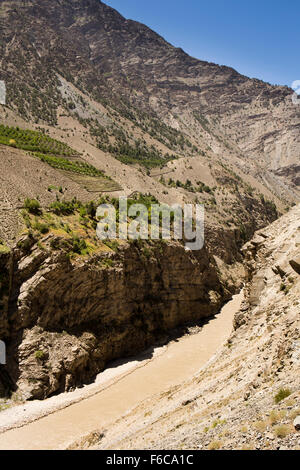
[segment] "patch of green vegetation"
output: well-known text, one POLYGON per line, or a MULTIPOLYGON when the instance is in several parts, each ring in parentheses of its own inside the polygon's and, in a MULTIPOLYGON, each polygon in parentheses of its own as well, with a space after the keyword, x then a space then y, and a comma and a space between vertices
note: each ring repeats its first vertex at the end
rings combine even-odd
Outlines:
POLYGON ((85 175, 83 174, 66 172, 66 176, 73 181, 79 184, 83 187, 89 192, 93 193, 110 192, 119 191, 123 189, 118 183, 106 176, 101 177, 99 176, 97 177, 85 175))
POLYGON ((195 118, 207 132, 210 132, 210 125, 208 120, 202 115, 199 112, 195 111, 194 110, 193 114, 195 118))
POLYGON ((128 201, 128 207, 129 207, 133 204, 140 204, 145 205, 149 210, 151 207, 151 205, 159 204, 159 202, 157 198, 151 194, 150 193, 146 194, 138 193, 137 195, 132 198, 129 198, 128 201))
POLYGON ((27 212, 25 210, 21 212, 21 214, 25 223, 27 229, 30 229, 32 226, 30 218, 27 212))
POLYGON ((291 391, 289 388, 281 388, 276 395, 275 394, 274 400, 276 404, 280 403, 281 401, 290 396, 292 392, 291 391))
POLYGON ((39 215, 41 211, 40 204, 36 199, 32 199, 26 198, 24 202, 24 208, 30 213, 35 215, 39 215))
POLYGON ((74 200, 70 201, 56 201, 51 204, 49 208, 54 214, 59 215, 69 215, 74 214, 74 212, 78 207, 78 205, 77 200, 72 199, 74 200))
MULTIPOLYGON (((134 124, 134 127, 138 127, 155 139, 175 151, 183 151, 188 149, 190 152, 194 152, 198 150, 197 147, 193 146, 186 135, 170 126, 169 126, 162 121, 144 112, 132 107, 126 99, 122 97, 117 104, 110 103, 110 106, 114 108, 120 115, 129 120, 134 124)), ((113 116, 118 118, 118 114, 113 116)))
POLYGON ((139 164, 149 169, 159 166, 162 167, 170 160, 177 159, 176 155, 164 154, 153 145, 148 145, 144 139, 135 139, 121 128, 115 125, 112 126, 108 129, 98 124, 91 128, 91 134, 97 137, 98 146, 100 149, 113 155, 125 164, 139 164), (110 137, 114 139, 113 144, 110 140, 110 137))
POLYGON ((116 252, 117 250, 118 252, 119 244, 117 240, 106 240, 102 242, 112 250, 116 252))
POLYGON ((175 188, 182 188, 190 192, 197 193, 195 192, 201 193, 205 192, 209 194, 213 194, 214 190, 200 181, 197 181, 196 186, 193 185, 190 180, 186 180, 185 184, 179 180, 176 181, 171 178, 170 177, 167 183, 163 177, 159 181, 166 186, 172 187, 175 188))
POLYGON ((84 255, 88 254, 89 251, 87 243, 84 239, 80 239, 78 235, 73 235, 71 243, 72 245, 72 253, 77 254, 84 255))
POLYGON ((35 352, 35 357, 37 360, 41 360, 45 359, 46 354, 44 354, 46 353, 40 350, 39 350, 35 352))
POLYGON ((10 253, 10 249, 6 244, 5 242, 0 239, 0 254, 6 254, 10 253))
POLYGON ((49 192, 56 191, 60 192, 62 194, 63 192, 63 188, 61 186, 59 187, 52 185, 51 184, 48 188, 48 190, 49 192))
POLYGON ((261 202, 264 206, 267 212, 274 214, 274 218, 276 218, 278 217, 278 213, 276 204, 272 201, 265 199, 264 195, 260 194, 260 198, 261 202))
POLYGON ((45 251, 46 248, 44 246, 39 240, 37 243, 38 248, 43 251, 45 251))
MULTIPOLYGON (((96 230, 99 220, 96 215, 97 207, 103 204, 111 204, 116 208, 117 224, 117 229, 119 226, 119 199, 107 196, 103 196, 97 202, 91 201, 85 204, 75 198, 70 201, 64 201, 57 200, 51 204, 47 210, 39 207, 39 214, 37 215, 30 213, 31 208, 31 204, 26 204, 27 209, 24 209, 21 213, 28 229, 28 237, 24 238, 18 242, 18 247, 29 254, 32 247, 35 243, 40 244, 40 249, 48 249, 42 245, 43 241, 43 236, 52 230, 55 237, 50 237, 49 243, 53 250, 63 250, 70 259, 78 256, 85 256, 90 255, 99 249, 103 252, 103 245, 109 247, 112 251, 117 252, 119 248, 120 243, 118 239, 98 240, 96 234, 96 230)), ((146 194, 136 193, 134 197, 127 199, 127 211, 134 204, 142 204, 148 211, 149 230, 151 230, 151 219, 152 205, 159 204, 158 200, 151 194, 146 194)), ((144 240, 129 240, 141 253, 145 258, 149 259, 154 252, 157 254, 163 251, 164 240, 157 240, 153 245, 144 240)), ((166 206, 171 223, 174 221, 175 214, 166 206)), ((158 219, 160 221, 165 207, 161 205, 158 219)), ((127 224, 133 221, 133 217, 127 217, 127 224)))
MULTIPOLYGON (((91 185, 93 190, 101 192, 107 190, 108 183, 114 184, 112 191, 121 189, 111 178, 107 176, 100 170, 80 159, 79 153, 74 150, 64 143, 51 138, 42 132, 21 129, 18 127, 11 127, 0 125, 0 143, 20 149, 29 151, 32 155, 56 169, 65 171, 69 174, 73 174, 87 178, 83 181, 77 181, 88 189, 91 185), (96 186, 94 185, 100 181, 100 187, 96 186)), ((63 193, 63 188, 50 185, 48 191, 54 190, 63 193)))
POLYGON ((71 228, 69 224, 62 223, 62 227, 63 229, 66 233, 71 234, 72 232, 71 228))
POLYGON ((8 85, 7 90, 7 105, 12 109, 16 108, 18 114, 28 121, 33 121, 37 123, 41 121, 53 125, 57 125, 57 107, 61 102, 61 95, 58 89, 60 83, 56 73, 42 61, 34 61, 24 57, 29 53, 28 49, 24 56, 24 49, 21 47, 15 50, 13 56, 13 64, 6 63, 7 71, 10 67, 10 79, 7 74, 8 85), (39 77, 39 84, 36 83, 36 77, 39 77), (13 68, 11 71, 11 64, 13 68))
POLYGON ((114 260, 113 260, 109 258, 106 258, 102 260, 102 265, 106 266, 104 267, 109 267, 109 268, 113 267, 115 263, 114 260))
POLYGON ((32 228, 36 230, 42 234, 47 234, 49 231, 49 226, 47 224, 43 223, 42 223, 39 221, 37 219, 32 227, 32 228))
POLYGON ((107 149, 109 153, 113 155, 124 164, 139 164, 149 169, 156 167, 163 167, 169 161, 175 158, 168 155, 163 156, 161 152, 156 149, 153 145, 149 148, 144 144, 137 141, 134 146, 126 142, 118 142, 114 146, 110 145, 107 149))
POLYGON ((108 178, 102 171, 97 169, 93 166, 87 163, 79 161, 71 160, 66 159, 66 158, 43 154, 44 153, 35 152, 33 155, 37 157, 42 161, 48 163, 52 167, 58 169, 89 176, 96 177, 108 178))
POLYGON ((290 284, 288 285, 283 282, 281 283, 280 287, 280 291, 284 292, 285 295, 287 295, 291 289, 293 285, 293 284, 290 280, 290 284))
POLYGON ((18 127, 12 127, 0 125, 0 143, 21 149, 33 152, 40 152, 44 154, 49 154, 65 156, 78 155, 78 153, 72 149, 66 144, 56 140, 41 132, 30 130, 21 129, 18 127))

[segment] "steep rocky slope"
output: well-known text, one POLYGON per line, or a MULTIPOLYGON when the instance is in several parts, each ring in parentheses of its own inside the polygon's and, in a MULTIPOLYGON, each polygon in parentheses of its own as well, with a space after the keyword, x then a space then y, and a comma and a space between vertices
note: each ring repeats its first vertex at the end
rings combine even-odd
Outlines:
POLYGON ((52 1, 10 0, 1 2, 0 14, 2 79, 6 81, 8 93, 8 106, 28 121, 56 126, 68 115, 85 125, 88 132, 97 137, 97 143, 106 156, 110 154, 128 163, 139 160, 158 164, 168 160, 170 155, 199 157, 204 153, 206 158, 213 157, 212 166, 217 158, 236 167, 258 180, 273 193, 290 203, 299 197, 298 178, 299 146, 299 106, 292 104, 292 90, 286 87, 277 87, 241 75, 231 68, 200 61, 167 43, 164 39, 142 24, 123 18, 119 13, 98 0, 52 1), (138 137, 147 142, 138 146, 138 155, 135 147, 138 137), (101 103, 101 110, 94 104, 101 103), (90 99, 96 101, 91 107, 90 99), (287 172, 291 177, 285 178, 287 172))
MULTIPOLYGON (((66 133, 51 132, 52 136, 60 140, 50 140, 51 145, 64 145, 63 141, 70 145, 68 152, 73 152, 76 156, 64 156, 28 152, 22 138, 32 131, 22 129, 25 124, 21 122, 22 127, 3 127, 5 132, 16 136, 16 143, 0 145, 0 160, 2 191, 0 198, 0 237, 12 246, 16 241, 24 223, 20 216, 26 197, 38 199, 44 208, 56 200, 69 201, 75 197, 83 202, 88 202, 92 198, 97 202, 104 193, 112 194, 116 197, 122 195, 138 197, 138 193, 146 193, 155 197, 163 204, 203 203, 206 210, 206 242, 212 253, 228 264, 240 259, 239 249, 245 241, 252 237, 254 231, 275 220, 284 208, 282 202, 254 180, 247 181, 247 176, 236 168, 218 161, 211 165, 204 157, 195 161, 194 157, 181 158, 175 161, 170 161, 164 169, 153 169, 151 175, 137 168, 126 165, 111 157, 109 161, 89 138, 79 135, 66 137, 66 133), (93 167, 92 171, 101 172, 99 177, 77 174, 78 166, 71 172, 68 164, 74 165, 74 157, 81 165, 87 163, 93 167)), ((31 133, 38 141, 37 148, 42 152, 43 141, 49 139, 48 132, 31 133)))
POLYGON ((114 185, 90 189, 85 181, 35 160, 25 152, 5 146, 0 147, 0 159, 2 191, 0 197, 0 235, 10 246, 14 244, 22 226, 18 214, 26 197, 38 197, 44 206, 56 198, 69 199, 75 196, 84 201, 98 198, 104 192, 127 196, 137 192, 149 193, 167 204, 202 202, 206 206, 207 244, 220 259, 230 263, 239 258, 238 249, 255 231, 271 222, 291 204, 298 200, 298 109, 290 100, 291 89, 276 87, 240 75, 234 70, 194 59, 172 46, 144 25, 128 20, 98 0, 54 1, 9 0, 1 2, 0 14, 1 44, 1 79, 6 80, 7 106, 0 106, 0 124, 38 130, 68 144, 81 158, 113 179, 114 185), (63 195, 48 190, 52 185, 63 188, 63 195))
POLYGON ((300 285, 300 205, 266 229, 260 232, 244 247, 246 270, 245 300, 240 311, 236 314, 233 332, 227 343, 196 376, 189 381, 144 402, 106 430, 100 429, 101 439, 97 447, 103 449, 275 449, 299 449, 299 434, 292 423, 300 413, 299 371, 300 285))
MULTIPOLYGON (((77 171, 99 174, 96 167, 82 163, 82 154, 41 132, 37 133, 17 128, 2 127, 3 139, 9 142, 0 147, 4 186, 2 194, 3 204, 0 213, 2 221, 0 246, 1 264, 1 315, 0 336, 8 345, 8 367, 1 368, 2 392, 17 389, 20 397, 27 398, 43 398, 91 380, 110 360, 142 350, 178 325, 214 314, 240 285, 240 281, 234 272, 239 270, 234 263, 241 260, 239 249, 256 228, 264 226, 278 216, 275 205, 249 186, 236 174, 220 164, 211 181, 216 183, 214 190, 200 182, 197 189, 206 205, 205 248, 196 254, 188 253, 181 244, 127 245, 118 252, 118 241, 112 241, 107 245, 99 243, 95 236, 95 218, 87 216, 97 205, 97 201, 89 203, 89 191, 74 179, 77 171), (217 201, 222 201, 222 211, 232 218, 224 225, 221 212, 217 208, 217 201), (25 152, 29 139, 39 152, 25 152), (62 151, 63 155, 50 156, 48 146, 52 146, 52 153, 62 151), (24 202, 26 196, 32 197, 36 194, 40 202, 30 199, 24 202), (60 168, 71 166, 75 173, 60 168), (31 209, 27 204, 35 203, 31 209), (75 255, 76 261, 69 260, 75 255)), ((191 182, 182 188, 170 188, 171 194, 161 194, 162 201, 171 202, 174 195, 179 203, 186 200, 183 191, 194 198, 196 190, 191 182)), ((153 196, 141 196, 135 191, 135 201, 153 201, 153 196)), ((113 183, 100 171, 100 177, 91 177, 113 183)), ((97 190, 94 196, 101 196, 97 190)))

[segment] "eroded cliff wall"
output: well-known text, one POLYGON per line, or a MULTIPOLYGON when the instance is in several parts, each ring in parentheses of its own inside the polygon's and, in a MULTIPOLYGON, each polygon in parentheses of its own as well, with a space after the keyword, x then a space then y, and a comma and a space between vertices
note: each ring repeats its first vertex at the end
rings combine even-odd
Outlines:
POLYGON ((193 322, 216 313, 225 301, 230 298, 234 287, 224 282, 215 261, 205 248, 199 252, 186 251, 180 243, 150 242, 125 243, 114 250, 108 249, 89 257, 79 257, 71 261, 61 239, 52 235, 45 237, 42 244, 32 237, 25 235, 12 250, 10 256, 2 261, 11 264, 11 280, 0 322, 1 332, 7 343, 7 356, 6 381, 2 388, 14 387, 23 398, 44 398, 52 394, 64 391, 93 379, 110 360, 136 353, 146 348, 174 328, 186 322, 193 322))

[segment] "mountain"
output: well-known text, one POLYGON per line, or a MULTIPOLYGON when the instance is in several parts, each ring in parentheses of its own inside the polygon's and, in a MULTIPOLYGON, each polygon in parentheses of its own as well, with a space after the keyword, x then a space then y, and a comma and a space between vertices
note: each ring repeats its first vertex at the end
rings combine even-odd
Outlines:
MULTIPOLYGON (((156 441, 168 448, 189 446, 220 447, 218 435, 224 431, 224 440, 237 423, 249 422, 255 447, 260 438, 254 430, 260 414, 265 413, 263 426, 271 426, 266 414, 279 387, 296 390, 297 346, 295 332, 299 326, 295 314, 299 309, 298 234, 299 206, 292 208, 300 200, 299 173, 300 107, 292 103, 293 90, 246 77, 231 68, 201 61, 174 47, 146 26, 125 18, 99 0, 0 0, 0 80, 6 81, 7 103, 0 106, 0 336, 7 344, 8 364, 0 369, 0 396, 16 391, 11 400, 0 401, 0 407, 14 406, 14 400, 41 399, 92 381, 109 361, 140 352, 157 341, 167 341, 172 328, 215 314, 243 286, 243 260, 246 268, 246 301, 235 318, 235 334, 194 384, 179 386, 174 400, 167 394, 153 414, 143 408, 139 417, 146 437, 151 430, 146 423, 160 426, 162 413, 170 413, 172 429, 164 433, 163 428, 157 430, 156 441), (150 206, 154 201, 168 204, 203 203, 205 207, 205 246, 198 252, 190 252, 179 242, 98 240, 95 233, 97 202, 109 201, 118 209, 118 195, 150 206), (185 416, 186 411, 200 415, 201 422, 185 416), (205 426, 199 443, 196 438, 199 427, 205 421, 205 426), (266 370, 259 366, 268 360, 266 370), (229 429, 222 429, 226 418, 229 429), (250 242, 256 230, 260 233, 250 242), (182 420, 176 421, 177 410, 182 420), (185 443, 180 442, 183 431, 185 443)), ((129 437, 136 429, 128 417, 126 429, 114 425, 99 445, 141 445, 129 437)), ((241 446, 233 436, 223 447, 241 446)), ((282 408, 290 420, 292 413, 282 408)))
MULTIPOLYGON (((0 106, 0 123, 22 129, 33 129, 66 143, 85 162, 97 168, 111 180, 112 185, 101 185, 75 177, 29 157, 23 144, 17 141, 17 149, 2 147, 1 163, 3 188, 0 198, 0 237, 13 244, 24 223, 19 218, 19 210, 25 197, 38 198, 45 207, 57 198, 79 197, 84 201, 97 198, 106 191, 122 194, 148 193, 165 203, 202 202, 206 205, 208 243, 219 257, 230 262, 237 257, 242 242, 251 237, 256 230, 272 221, 289 206, 299 200, 299 110, 292 102, 290 89, 271 85, 239 75, 234 69, 197 60, 171 45, 146 26, 124 18, 117 12, 98 0, 51 1, 12 0, 0 2, 1 45, 1 79, 5 81, 7 90, 7 106, 0 106), (48 190, 53 186, 64 188, 63 195, 48 190)), ((2 132, 15 138, 19 131, 10 129, 2 132)))
MULTIPOLYGON (((87 110, 79 91, 104 105, 111 107, 145 133, 158 138, 172 152, 190 154, 191 145, 203 151, 211 151, 214 159, 219 158, 224 162, 236 165, 239 169, 257 179, 278 196, 290 202, 299 196, 299 107, 292 103, 292 89, 272 85, 243 76, 231 68, 201 61, 191 57, 182 50, 174 47, 146 26, 124 18, 116 11, 98 0, 43 0, 39 2, 28 0, 1 1, 0 20, 2 41, 1 46, 1 58, 2 79, 6 80, 8 91, 8 106, 27 120, 54 125, 59 122, 58 111, 62 106, 77 117, 86 121, 95 118, 95 113, 87 110)), ((110 122, 97 116, 99 139, 104 149, 109 138, 107 127, 110 122)), ((127 136, 119 135, 126 144, 130 144, 127 136)), ((114 154, 121 151, 118 141, 114 154)))

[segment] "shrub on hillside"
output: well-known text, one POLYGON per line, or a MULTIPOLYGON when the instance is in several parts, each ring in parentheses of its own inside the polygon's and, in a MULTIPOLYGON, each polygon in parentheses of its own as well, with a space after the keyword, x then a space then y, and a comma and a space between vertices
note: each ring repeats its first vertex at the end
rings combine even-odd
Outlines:
POLYGON ((65 201, 59 202, 61 201, 54 201, 50 206, 50 210, 57 215, 69 215, 74 213, 74 205, 72 201, 65 201))
POLYGON ((26 198, 24 204, 25 209, 28 210, 29 213, 37 215, 40 214, 41 210, 40 209, 40 203, 36 199, 32 199, 26 198))
POLYGON ((281 388, 275 396, 274 399, 276 404, 277 404, 283 400, 291 395, 291 393, 290 389, 286 388, 281 388))
POLYGON ((86 241, 83 239, 81 239, 77 236, 73 236, 72 243, 72 249, 73 253, 82 254, 82 255, 86 253, 87 247, 86 241))
POLYGON ((49 226, 47 224, 36 221, 33 227, 34 229, 38 231, 42 234, 47 234, 49 231, 49 226))

